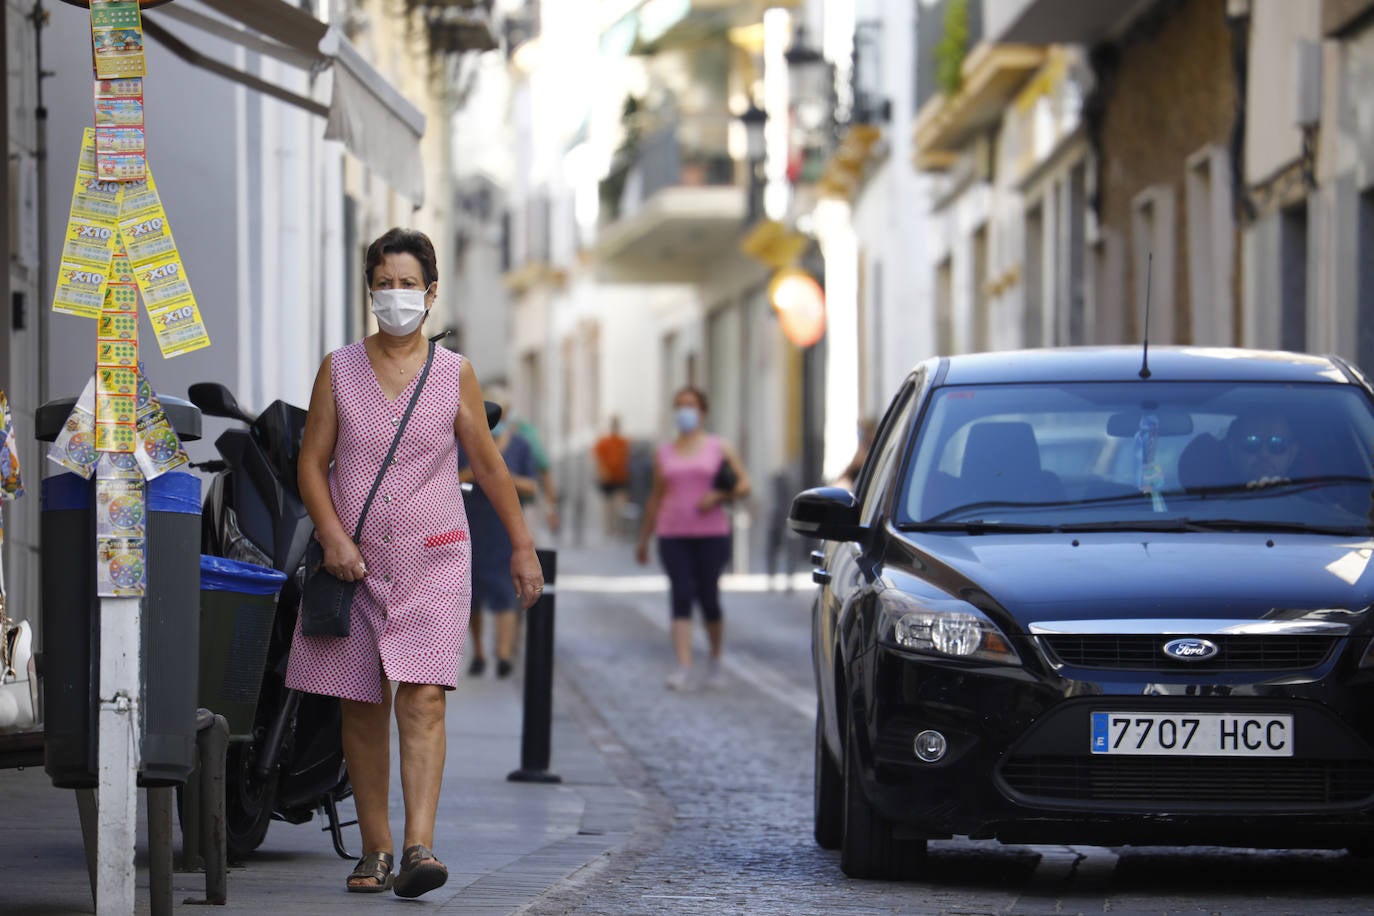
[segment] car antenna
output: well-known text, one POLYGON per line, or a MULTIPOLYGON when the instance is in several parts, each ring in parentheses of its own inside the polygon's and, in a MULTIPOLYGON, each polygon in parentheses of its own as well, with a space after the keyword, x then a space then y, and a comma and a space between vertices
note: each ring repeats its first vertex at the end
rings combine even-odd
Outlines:
POLYGON ((1152 249, 1147 255, 1147 280, 1145 300, 1145 311, 1143 349, 1142 366, 1138 373, 1140 378, 1147 379, 1152 375, 1148 365, 1148 348, 1152 265, 1152 249))

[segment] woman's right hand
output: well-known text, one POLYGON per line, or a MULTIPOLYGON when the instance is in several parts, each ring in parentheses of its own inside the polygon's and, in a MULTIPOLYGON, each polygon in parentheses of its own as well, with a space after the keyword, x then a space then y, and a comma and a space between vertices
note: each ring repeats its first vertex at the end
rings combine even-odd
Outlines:
POLYGON ((641 565, 647 565, 649 559, 648 548, 648 541, 642 538, 637 544, 635 554, 637 562, 641 565))
POLYGON ((324 548, 323 567, 341 581, 350 582, 358 581, 366 577, 366 567, 359 549, 351 539, 344 538, 322 543, 324 548))

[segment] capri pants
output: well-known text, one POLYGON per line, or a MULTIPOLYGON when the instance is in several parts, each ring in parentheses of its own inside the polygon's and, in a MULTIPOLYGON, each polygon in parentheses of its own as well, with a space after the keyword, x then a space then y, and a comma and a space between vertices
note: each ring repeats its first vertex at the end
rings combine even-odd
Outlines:
POLYGON ((701 605, 703 619, 708 622, 719 622, 722 616, 719 595, 719 578, 730 557, 731 549, 730 535, 707 537, 659 537, 658 542, 660 557, 670 582, 672 618, 689 620, 694 600, 701 605))

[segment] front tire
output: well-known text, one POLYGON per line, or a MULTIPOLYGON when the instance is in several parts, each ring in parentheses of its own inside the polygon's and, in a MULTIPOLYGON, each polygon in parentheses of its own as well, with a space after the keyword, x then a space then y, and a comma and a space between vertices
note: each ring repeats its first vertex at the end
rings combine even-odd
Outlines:
POLYGON ((875 809, 865 795, 859 778, 860 762, 855 734, 854 715, 848 721, 843 771, 843 824, 841 848, 841 868, 849 878, 891 880, 919 877, 925 870, 926 840, 897 839, 894 835, 893 823, 875 809))
POLYGON ((228 857, 233 861, 241 861, 260 846, 270 825, 277 798, 278 773, 274 770, 266 780, 259 779, 253 771, 254 761, 253 744, 236 742, 229 745, 226 763, 226 841, 228 857))
POLYGON ((814 776, 814 839, 822 849, 832 850, 841 848, 844 831, 844 782, 843 775, 825 746, 824 739, 823 712, 818 702, 816 720, 814 776))

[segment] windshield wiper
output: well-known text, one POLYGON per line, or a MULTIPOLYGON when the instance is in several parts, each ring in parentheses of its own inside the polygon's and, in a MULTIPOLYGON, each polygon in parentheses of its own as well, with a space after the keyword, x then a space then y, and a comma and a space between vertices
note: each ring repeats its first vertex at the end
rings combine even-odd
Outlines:
POLYGON ((1344 475, 1322 475, 1280 480, 1258 487, 1244 482, 1213 486, 1191 487, 1183 491, 1169 491, 1164 495, 1174 497, 1224 495, 1231 495, 1249 498, 1263 498, 1276 495, 1286 495, 1296 492, 1303 492, 1335 484, 1356 484, 1366 488, 1374 486, 1374 481, 1367 477, 1344 475))
POLYGON ((904 522, 893 526, 900 532, 941 532, 945 531, 971 533, 1053 533, 1061 530, 1058 526, 1050 525, 991 521, 979 519, 960 522, 956 521, 904 522))
POLYGON ((1195 528, 1191 520, 1184 518, 1143 518, 1139 519, 1103 520, 1058 525, 1058 530, 1066 532, 1122 531, 1171 532, 1183 532, 1202 529, 1195 528))
POLYGON ((1332 535, 1367 535, 1371 532, 1368 526, 1340 525, 1316 525, 1308 523, 1264 520, 1222 519, 1181 519, 1189 525, 1189 530, 1224 531, 1267 531, 1289 533, 1306 533, 1332 535))
POLYGON ((993 510, 997 512, 1039 512, 1049 509, 1056 509, 1072 504, 1061 501, 1023 502, 1011 502, 1003 500, 987 500, 955 506, 936 514, 922 522, 903 523, 927 525, 946 522, 960 525, 968 523, 979 524, 986 522, 985 518, 976 518, 965 521, 957 521, 958 516, 993 510))

